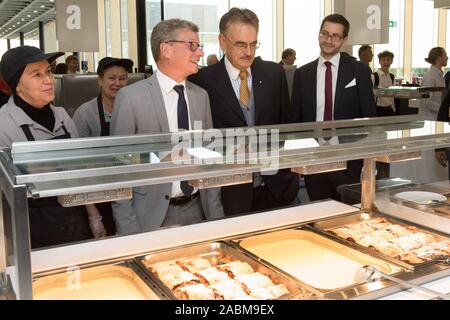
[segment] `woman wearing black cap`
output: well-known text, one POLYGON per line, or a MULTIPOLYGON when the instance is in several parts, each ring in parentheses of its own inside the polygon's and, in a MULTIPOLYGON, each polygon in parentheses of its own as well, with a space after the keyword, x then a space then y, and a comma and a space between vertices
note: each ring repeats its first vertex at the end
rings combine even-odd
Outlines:
MULTIPOLYGON (((18 141, 26 141, 60 139, 70 138, 78 136, 75 125, 65 109, 60 107, 54 107, 51 103, 54 99, 54 81, 49 63, 64 53, 55 53, 45 54, 37 48, 28 46, 22 46, 8 50, 3 56, 1 62, 1 72, 5 81, 12 91, 12 95, 4 106, 0 110, 0 147, 11 147, 12 143, 18 141)), ((63 208, 55 198, 44 198, 35 200, 29 200, 29 211, 31 242, 32 248, 48 246, 87 239, 91 237, 87 215, 84 207, 63 208)))
MULTIPOLYGON (((83 137, 110 136, 110 123, 114 101, 118 91, 128 83, 128 71, 133 65, 133 61, 129 59, 122 59, 109 57, 105 57, 99 61, 97 70, 98 78, 98 84, 101 90, 101 94, 97 97, 81 105, 74 114, 73 119, 80 136, 83 137)), ((96 206, 103 218, 103 223, 106 228, 108 235, 116 234, 116 230, 112 214, 111 204, 108 202, 96 204, 96 206)))

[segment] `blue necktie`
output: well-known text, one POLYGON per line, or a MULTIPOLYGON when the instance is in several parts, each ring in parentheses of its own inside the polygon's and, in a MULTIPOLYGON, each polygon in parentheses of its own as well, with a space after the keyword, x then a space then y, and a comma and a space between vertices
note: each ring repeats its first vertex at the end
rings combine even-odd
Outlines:
MULTIPOLYGON (((187 103, 184 94, 184 85, 177 85, 173 88, 179 95, 177 106, 178 129, 182 129, 189 130, 189 119, 188 114, 187 103)), ((184 195, 188 196, 192 195, 193 187, 188 184, 187 181, 181 181, 180 186, 182 191, 184 195)))

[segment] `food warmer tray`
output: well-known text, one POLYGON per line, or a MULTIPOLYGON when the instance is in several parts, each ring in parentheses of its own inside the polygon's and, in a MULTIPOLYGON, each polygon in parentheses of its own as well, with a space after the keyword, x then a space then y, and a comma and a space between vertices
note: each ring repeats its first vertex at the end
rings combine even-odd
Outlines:
POLYGON ((391 223, 397 224, 406 227, 415 227, 417 232, 423 232, 431 235, 438 241, 449 241, 450 239, 442 234, 430 230, 422 226, 409 222, 394 218, 384 214, 372 213, 365 213, 361 212, 354 214, 346 215, 335 218, 326 219, 304 226, 308 229, 331 238, 337 241, 374 256, 376 256, 411 271, 442 262, 441 259, 431 260, 416 264, 398 259, 398 258, 391 257, 376 250, 369 247, 366 247, 338 236, 327 230, 342 227, 348 224, 358 223, 363 221, 367 221, 373 218, 383 218, 387 220, 391 223))
POLYGON ((274 284, 284 284, 290 293, 277 298, 280 299, 318 299, 316 294, 306 289, 306 287, 302 287, 296 282, 273 269, 259 262, 248 255, 224 242, 219 241, 183 247, 154 253, 142 256, 135 257, 135 262, 143 271, 156 287, 156 291, 162 299, 177 299, 172 290, 161 281, 157 275, 147 269, 146 264, 151 264, 196 256, 207 259, 213 267, 233 260, 239 260, 247 263, 253 268, 255 272, 259 272, 270 277, 274 284))

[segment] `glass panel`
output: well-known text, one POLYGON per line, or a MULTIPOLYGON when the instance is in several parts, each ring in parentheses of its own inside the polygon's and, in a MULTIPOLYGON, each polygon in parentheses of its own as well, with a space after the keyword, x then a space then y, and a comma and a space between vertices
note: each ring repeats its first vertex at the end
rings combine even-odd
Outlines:
POLYGON ((293 48, 297 53, 296 65, 301 66, 316 59, 319 53, 318 36, 320 25, 324 15, 323 1, 311 0, 284 0, 284 49, 289 48, 293 48), (305 32, 305 26, 307 26, 308 32, 305 32), (299 32, 299 30, 303 30, 303 32, 299 32))
MULTIPOLYGON (((117 168, 116 174, 123 173, 120 168, 132 172, 138 172, 143 175, 145 170, 164 169, 176 169, 178 176, 182 172, 193 174, 192 169, 205 170, 196 165, 211 164, 242 165, 242 169, 249 165, 263 166, 281 156, 280 163, 289 168, 293 163, 284 163, 285 160, 298 161, 297 165, 306 160, 335 161, 334 157, 346 156, 352 159, 369 155, 371 152, 404 151, 418 146, 431 147, 438 146, 441 137, 436 137, 436 127, 433 122, 424 121, 397 123, 393 120, 391 124, 378 120, 369 120, 356 124, 350 121, 340 124, 337 129, 335 124, 322 124, 324 130, 313 130, 311 125, 279 126, 270 129, 252 128, 245 130, 229 130, 226 137, 220 130, 196 131, 191 141, 186 140, 186 135, 181 143, 178 135, 142 136, 122 138, 112 137, 103 139, 103 143, 94 138, 71 140, 71 148, 67 147, 60 151, 45 151, 14 154, 14 162, 22 174, 55 173, 52 177, 62 177, 62 173, 76 170, 74 177, 103 176, 109 171, 99 170, 101 168, 117 168), (185 158, 179 159, 181 149, 188 149, 185 158), (79 148, 83 145, 99 146, 95 148, 79 148), (317 153, 311 152, 320 147, 325 147, 317 153), (98 169, 92 172, 82 171, 87 169, 98 169), (191 167, 187 172, 182 164, 191 167), (400 129, 403 133, 399 138, 398 134, 400 129), (133 165, 140 165, 133 169, 133 165), (402 141, 397 139, 403 137, 402 141)), ((46 141, 44 146, 33 145, 41 150, 51 147, 56 143, 46 141)), ((213 167, 218 171, 222 171, 228 167, 213 167)), ((450 141, 450 137, 444 137, 444 141, 450 141)), ((207 167, 209 174, 211 174, 211 167, 207 167)), ((158 171, 150 174, 158 176, 158 171)), ((34 146, 26 143, 21 146, 34 146)), ((71 177, 65 174, 64 179, 71 177)))
POLYGON ((388 50, 394 54, 394 59, 390 69, 390 72, 394 74, 398 78, 403 78, 404 74, 403 60, 404 54, 404 14, 405 0, 390 0, 389 17, 390 22, 389 29, 389 43, 385 44, 375 44, 374 57, 374 63, 375 69, 380 68, 379 60, 377 56, 381 51, 388 50))
POLYGON ((413 22, 412 45, 412 78, 417 77, 422 77, 426 72, 430 66, 424 59, 427 57, 431 48, 437 46, 437 38, 438 32, 437 28, 438 14, 438 10, 434 8, 433 2, 425 0, 415 0, 413 3, 413 22))

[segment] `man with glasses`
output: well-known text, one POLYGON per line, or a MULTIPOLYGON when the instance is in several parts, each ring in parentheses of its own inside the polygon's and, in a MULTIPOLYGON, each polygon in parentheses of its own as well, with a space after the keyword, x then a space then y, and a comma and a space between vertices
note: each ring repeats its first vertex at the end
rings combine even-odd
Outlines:
MULTIPOLYGON (((176 132, 183 130, 192 130, 194 122, 201 122, 203 129, 212 128, 212 122, 208 95, 205 90, 186 80, 188 76, 198 72, 198 62, 203 55, 202 46, 199 42, 198 27, 191 22, 178 19, 169 19, 159 23, 154 27, 151 37, 151 49, 158 68, 157 72, 149 78, 123 88, 118 92, 114 104, 111 125, 111 135, 156 134, 176 132)), ((126 234, 144 231, 162 226, 191 224, 204 220, 223 216, 223 210, 220 200, 220 189, 207 189, 200 192, 185 181, 177 181, 170 183, 133 188, 133 199, 113 203, 113 212, 119 234, 126 234)), ((170 154, 159 154, 160 161, 171 160, 170 154)), ((151 158, 152 162, 159 162, 151 158)), ((144 158, 144 163, 149 161, 144 158)))
MULTIPOLYGON (((240 127, 278 124, 292 121, 286 76, 282 67, 275 62, 267 62, 255 57, 256 49, 261 45, 258 41, 259 20, 255 13, 247 9, 232 8, 221 18, 219 26, 220 33, 219 40, 221 48, 225 55, 219 63, 202 69, 190 79, 208 91, 214 127, 219 128, 240 127)), ((254 174, 252 183, 226 187, 222 187, 222 201, 226 215, 251 212, 257 210, 265 210, 291 204, 296 198, 299 188, 298 175, 292 173, 288 170, 280 170, 274 175, 264 175, 254 174)))
MULTIPOLYGON (((370 71, 368 67, 346 55, 340 54, 341 49, 347 40, 350 26, 346 18, 338 14, 331 14, 322 21, 318 37, 320 49, 320 55, 318 59, 303 66, 296 70, 294 77, 292 100, 292 106, 298 122, 326 121, 368 117, 376 117, 376 112, 370 71)), ((305 181, 309 196, 312 201, 328 198, 340 199, 336 189, 339 185, 359 182, 362 165, 361 160, 347 162, 347 170, 328 173, 305 176, 305 181)), ((327 139, 319 139, 320 143, 334 143, 335 138, 330 142, 328 136, 327 139)), ((337 142, 343 143, 342 136, 337 142)))

